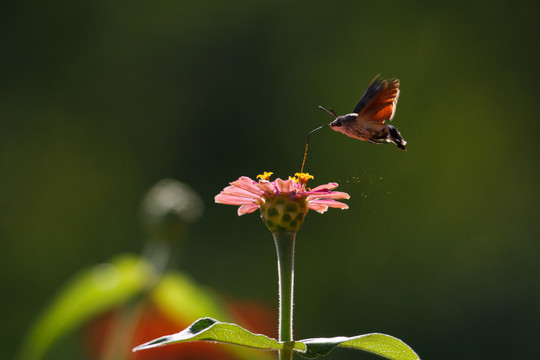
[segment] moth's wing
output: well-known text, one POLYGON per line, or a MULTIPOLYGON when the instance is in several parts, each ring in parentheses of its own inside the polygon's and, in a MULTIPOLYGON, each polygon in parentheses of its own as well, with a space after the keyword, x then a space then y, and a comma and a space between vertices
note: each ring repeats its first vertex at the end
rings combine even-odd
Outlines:
POLYGON ((375 95, 380 91, 383 85, 383 81, 378 77, 381 75, 377 75, 372 81, 354 109, 353 112, 358 114, 375 95))
POLYGON ((354 113, 358 114, 358 120, 379 123, 383 123, 387 120, 391 120, 394 116, 399 95, 399 79, 382 80, 377 76, 372 82, 364 94, 355 108, 354 113))

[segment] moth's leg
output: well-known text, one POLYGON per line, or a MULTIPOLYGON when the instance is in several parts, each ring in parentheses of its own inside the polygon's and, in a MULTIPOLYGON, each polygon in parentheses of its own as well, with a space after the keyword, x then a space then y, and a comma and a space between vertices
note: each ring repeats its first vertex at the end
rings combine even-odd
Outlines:
POLYGON ((367 140, 368 142, 373 144, 380 145, 385 143, 385 141, 368 140, 367 140))

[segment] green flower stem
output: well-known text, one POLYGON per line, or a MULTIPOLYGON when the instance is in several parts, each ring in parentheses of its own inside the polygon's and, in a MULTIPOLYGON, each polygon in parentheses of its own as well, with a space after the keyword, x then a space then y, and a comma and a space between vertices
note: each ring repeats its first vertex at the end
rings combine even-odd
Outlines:
MULTIPOLYGON (((293 297, 294 275, 294 249, 296 232, 278 231, 272 233, 276 246, 278 263, 279 283, 279 341, 284 342, 293 342, 293 297)), ((280 353, 280 360, 291 360, 293 351, 292 347, 286 346, 280 353)))

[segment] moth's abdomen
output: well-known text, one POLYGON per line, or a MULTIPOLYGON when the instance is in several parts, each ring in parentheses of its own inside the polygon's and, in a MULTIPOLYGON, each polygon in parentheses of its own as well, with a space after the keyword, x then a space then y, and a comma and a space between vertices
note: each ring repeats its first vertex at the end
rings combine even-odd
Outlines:
POLYGON ((405 146, 407 143, 396 128, 390 125, 387 125, 388 127, 389 132, 388 137, 389 140, 395 143, 398 148, 404 151, 406 151, 406 147, 405 146))

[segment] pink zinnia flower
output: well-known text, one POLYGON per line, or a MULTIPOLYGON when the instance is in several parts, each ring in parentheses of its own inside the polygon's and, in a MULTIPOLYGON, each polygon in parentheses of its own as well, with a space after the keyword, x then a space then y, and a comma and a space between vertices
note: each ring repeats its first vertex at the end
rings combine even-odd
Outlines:
POLYGON ((331 191, 339 186, 336 182, 318 186, 313 189, 306 188, 307 181, 314 177, 306 173, 297 173, 295 177, 287 180, 277 179, 273 181, 268 180, 272 173, 266 172, 257 176, 258 182, 248 177, 244 176, 231 183, 215 197, 215 202, 230 205, 240 205, 238 215, 250 213, 260 209, 262 218, 271 231, 283 230, 288 231, 297 231, 303 222, 305 215, 309 209, 322 213, 326 212, 329 207, 345 209, 349 206, 335 199, 349 199, 349 195, 343 192, 331 191))

